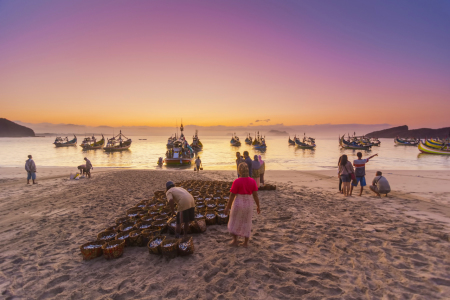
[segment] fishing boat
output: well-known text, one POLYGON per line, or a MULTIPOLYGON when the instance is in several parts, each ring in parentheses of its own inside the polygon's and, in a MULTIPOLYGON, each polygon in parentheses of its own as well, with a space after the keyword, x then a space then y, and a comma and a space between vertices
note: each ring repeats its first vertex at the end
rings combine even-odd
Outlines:
POLYGON ((418 145, 418 148, 420 152, 430 154, 449 155, 450 155, 450 146, 447 144, 440 149, 430 147, 426 145, 421 141, 420 141, 418 145))
POLYGON ((236 136, 235 133, 234 133, 230 141, 231 146, 241 146, 241 141, 240 143, 239 137, 236 136))
POLYGON ((448 140, 446 141, 438 139, 425 139, 425 146, 432 148, 440 149, 445 146, 450 144, 450 141, 448 140))
POLYGON ((196 129, 195 134, 193 137, 193 141, 190 146, 195 152, 202 151, 203 147, 203 145, 200 140, 198 136, 198 132, 196 129))
POLYGON ((370 142, 372 145, 373 146, 379 146, 381 145, 381 141, 377 138, 372 138, 371 137, 370 142))
POLYGON ((253 142, 252 143, 253 148, 257 150, 265 150, 267 147, 265 140, 265 139, 266 138, 261 135, 260 137, 259 131, 258 131, 253 142))
POLYGON ((68 139, 68 137, 63 138, 59 137, 56 138, 53 144, 57 147, 63 147, 76 146, 77 142, 77 138, 74 134, 74 138, 71 140, 68 139))
POLYGON ((111 152, 128 150, 131 146, 132 140, 123 135, 120 130, 120 133, 116 136, 110 139, 108 139, 108 141, 106 145, 103 149, 107 152, 111 152))
POLYGON ((245 140, 245 143, 249 145, 252 145, 253 140, 250 134, 251 133, 249 133, 245 140))
POLYGON ((171 135, 173 136, 169 137, 167 142, 166 147, 169 149, 173 147, 173 143, 177 140, 176 135, 175 136, 171 135))
POLYGON ((420 141, 419 139, 411 138, 404 139, 402 138, 397 137, 394 139, 394 143, 397 145, 412 146, 416 146, 418 145, 420 141))
POLYGON ((188 144, 184 137, 183 132, 184 128, 182 124, 180 128, 181 129, 181 133, 179 138, 173 143, 173 148, 166 150, 166 156, 163 162, 167 165, 176 165, 180 166, 185 165, 192 165, 192 160, 194 156, 194 151, 192 147, 188 144))
POLYGON ((342 149, 361 150, 370 150, 371 146, 372 145, 365 145, 361 144, 357 138, 350 139, 350 136, 346 142, 345 137, 345 133, 343 136, 339 138, 339 144, 342 149))
POLYGON ((294 140, 290 139, 290 135, 289 137, 288 142, 289 145, 295 145, 295 142, 296 136, 294 136, 294 140))
POLYGON ((295 139, 295 143, 299 149, 313 149, 316 147, 315 140, 316 139, 309 137, 307 139, 304 133, 304 137, 302 141, 300 141, 300 139, 296 137, 293 139, 295 139))
POLYGON ((82 150, 88 150, 101 149, 104 147, 105 143, 105 139, 103 135, 101 140, 97 141, 94 135, 91 137, 93 138, 89 137, 85 138, 83 141, 80 146, 84 149, 82 150))

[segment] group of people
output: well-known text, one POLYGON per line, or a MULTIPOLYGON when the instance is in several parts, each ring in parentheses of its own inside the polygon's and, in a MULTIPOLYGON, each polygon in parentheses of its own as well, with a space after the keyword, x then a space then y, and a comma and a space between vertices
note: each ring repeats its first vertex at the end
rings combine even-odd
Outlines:
MULTIPOLYGON (((377 154, 373 155, 366 159, 362 159, 362 153, 358 151, 357 155, 358 159, 354 160, 353 164, 348 160, 348 156, 344 154, 339 158, 338 167, 339 187, 339 191, 346 196, 352 196, 353 188, 358 186, 358 183, 361 186, 359 196, 361 196, 363 192, 364 186, 366 186, 365 174, 365 165, 374 157, 379 155, 377 154)), ((389 183, 385 177, 383 176, 381 171, 377 171, 372 183, 369 188, 373 192, 378 196, 381 197, 381 193, 387 195, 391 191, 389 183)))
POLYGON ((78 166, 79 167, 77 167, 81 174, 87 176, 89 178, 91 178, 91 169, 93 169, 92 163, 90 161, 86 156, 84 159, 86 163, 78 166))
POLYGON ((254 155, 253 161, 249 156, 248 151, 244 151, 242 157, 240 152, 236 152, 236 158, 237 174, 238 178, 241 176, 239 171, 239 167, 241 163, 245 163, 247 165, 249 172, 249 176, 255 180, 258 190, 262 186, 264 186, 264 184, 265 162, 261 159, 261 155, 254 155))

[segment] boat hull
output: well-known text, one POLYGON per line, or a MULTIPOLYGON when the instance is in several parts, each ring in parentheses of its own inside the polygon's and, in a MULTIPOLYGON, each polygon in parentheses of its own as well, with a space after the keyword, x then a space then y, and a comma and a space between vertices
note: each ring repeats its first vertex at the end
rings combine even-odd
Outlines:
POLYGON ((416 146, 420 143, 407 143, 399 141, 398 139, 394 139, 394 141, 396 145, 411 146, 416 146))
POLYGON ((188 158, 165 158, 164 163, 167 165, 191 165, 192 163, 192 159, 188 158))
POLYGON ((429 147, 430 148, 440 149, 445 145, 442 143, 438 143, 434 141, 430 140, 426 139, 428 140, 425 140, 425 146, 429 147))
POLYGON ((315 145, 313 146, 307 146, 297 145, 297 148, 302 149, 315 149, 316 146, 315 145))
POLYGON ((96 146, 91 146, 85 145, 87 146, 81 145, 79 146, 81 146, 83 150, 92 150, 101 149, 105 146, 104 145, 96 146))
POLYGON ((115 152, 129 150, 129 149, 131 145, 123 147, 105 147, 102 149, 106 152, 115 152))
POLYGON ((78 144, 76 143, 62 144, 60 144, 56 143, 55 146, 58 147, 68 147, 75 146, 78 144))
POLYGON ((425 145, 424 145, 422 141, 421 141, 418 146, 419 151, 423 153, 431 154, 446 155, 450 155, 450 150, 442 150, 434 148, 428 147, 425 145))

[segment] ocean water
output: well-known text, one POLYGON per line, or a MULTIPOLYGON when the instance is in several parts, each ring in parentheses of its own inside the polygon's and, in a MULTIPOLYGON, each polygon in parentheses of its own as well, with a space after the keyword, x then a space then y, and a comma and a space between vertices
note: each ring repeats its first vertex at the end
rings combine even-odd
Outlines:
MULTIPOLYGON (((121 152, 109 153, 102 150, 95 150, 83 151, 80 146, 73 147, 57 148, 52 144, 55 137, 17 138, 0 138, 0 167, 23 167, 28 154, 32 154, 37 166, 77 166, 84 163, 83 157, 89 157, 94 167, 118 167, 148 169, 161 169, 157 164, 158 157, 165 157, 167 137, 159 136, 130 136, 133 141, 130 150, 121 152)), ((218 137, 200 137, 205 149, 197 154, 202 158, 204 170, 230 170, 235 169, 235 152, 248 150, 252 158, 255 154, 262 156, 268 170, 320 170, 335 169, 340 155, 347 154, 351 160, 356 158, 357 151, 340 149, 337 138, 329 139, 316 139, 317 146, 315 150, 306 150, 287 145, 288 137, 266 137, 267 150, 263 152, 255 150, 250 146, 245 144, 239 147, 232 147, 229 142, 230 138, 225 136, 218 137)), ((363 151, 363 158, 378 153, 378 157, 373 158, 370 162, 368 168, 372 170, 450 170, 450 156, 420 154, 417 147, 407 146, 395 146, 393 139, 381 139, 381 147, 374 147, 369 151, 363 151)), ((175 168, 163 166, 162 170, 175 168)), ((79 136, 79 145, 84 137, 79 136)), ((182 168, 190 169, 194 166, 182 168)), ((241 137, 242 141, 246 137, 241 137)))

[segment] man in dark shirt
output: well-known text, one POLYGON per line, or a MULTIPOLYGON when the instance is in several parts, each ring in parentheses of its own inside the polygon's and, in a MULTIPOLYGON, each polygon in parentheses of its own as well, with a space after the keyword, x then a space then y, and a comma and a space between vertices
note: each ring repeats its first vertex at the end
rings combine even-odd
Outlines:
POLYGON ((249 155, 248 151, 244 151, 243 153, 244 157, 244 161, 247 165, 249 170, 249 175, 251 178, 252 174, 252 160, 249 156, 249 155))

